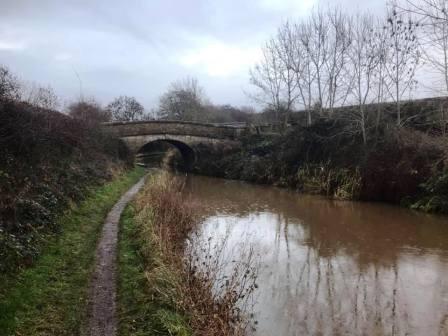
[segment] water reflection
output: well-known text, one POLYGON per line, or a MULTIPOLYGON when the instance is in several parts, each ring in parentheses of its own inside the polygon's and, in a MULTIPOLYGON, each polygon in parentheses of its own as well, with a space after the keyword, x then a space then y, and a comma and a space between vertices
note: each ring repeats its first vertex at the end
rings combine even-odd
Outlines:
POLYGON ((201 230, 203 235, 219 236, 230 230, 230 246, 245 243, 254 243, 261 256, 262 266, 260 272, 258 302, 256 306, 256 315, 259 322, 256 335, 448 335, 448 220, 444 217, 430 216, 387 205, 331 201, 318 197, 301 195, 287 190, 204 177, 190 176, 187 182, 187 191, 203 205, 203 223, 201 230))

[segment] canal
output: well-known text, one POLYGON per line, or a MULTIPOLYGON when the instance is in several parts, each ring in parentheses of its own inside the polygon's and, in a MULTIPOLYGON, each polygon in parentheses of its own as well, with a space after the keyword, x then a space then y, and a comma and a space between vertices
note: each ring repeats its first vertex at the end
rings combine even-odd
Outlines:
MULTIPOLYGON (((448 335, 448 218, 414 212, 392 205, 330 200, 316 196, 304 195, 288 190, 200 176, 187 176, 185 192, 201 205, 201 223, 198 234, 206 238, 219 239, 224 236, 228 237, 226 250, 231 252, 250 245, 256 252, 259 260, 258 288, 255 294, 254 316, 257 335, 448 335)), ((236 251, 231 258, 238 258, 236 251)))

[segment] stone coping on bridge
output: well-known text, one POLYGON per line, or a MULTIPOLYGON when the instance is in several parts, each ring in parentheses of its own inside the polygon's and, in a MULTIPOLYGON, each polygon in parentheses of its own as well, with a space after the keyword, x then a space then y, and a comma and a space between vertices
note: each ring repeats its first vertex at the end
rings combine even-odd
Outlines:
POLYGON ((180 121, 170 121, 158 120, 156 121, 144 121, 122 122, 114 122, 101 124, 103 128, 113 133, 122 138, 133 136, 146 135, 161 135, 166 134, 188 136, 196 136, 221 139, 236 139, 249 129, 246 127, 242 127, 220 126, 209 124, 180 121))
POLYGON ((237 128, 241 128, 243 129, 249 126, 246 124, 242 125, 242 123, 235 123, 235 125, 230 125, 232 124, 226 123, 221 125, 216 123, 204 123, 191 121, 165 120, 140 120, 136 121, 119 121, 105 122, 101 125, 108 126, 131 125, 145 124, 149 123, 158 124, 180 124, 198 126, 203 126, 221 128, 230 128, 232 129, 237 128))

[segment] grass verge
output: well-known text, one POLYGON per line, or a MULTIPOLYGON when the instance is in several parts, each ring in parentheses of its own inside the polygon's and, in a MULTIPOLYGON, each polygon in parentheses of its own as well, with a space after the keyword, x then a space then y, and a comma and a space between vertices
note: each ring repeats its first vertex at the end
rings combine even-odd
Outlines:
POLYGON ((57 237, 50 238, 46 247, 34 265, 12 278, 5 276, 0 279, 2 286, 0 290, 0 335, 80 335, 82 323, 85 319, 88 283, 92 269, 96 245, 105 218, 108 212, 124 192, 137 181, 144 173, 144 169, 138 168, 95 190, 78 206, 71 209, 59 219, 62 231, 57 237))
POLYGON ((230 277, 220 276, 224 270, 217 249, 206 249, 211 240, 206 240, 204 246, 199 240, 194 242, 197 248, 191 249, 191 234, 198 222, 198 205, 182 193, 183 180, 163 174, 155 174, 148 178, 145 186, 139 193, 132 204, 127 207, 121 219, 118 259, 119 276, 118 293, 119 335, 165 335, 230 336, 245 335, 248 324, 240 308, 255 289, 255 272, 251 262, 236 264, 230 272, 230 277))
MULTIPOLYGON (((118 255, 118 268, 119 272, 118 295, 119 336, 162 335, 173 335, 186 336, 192 334, 187 319, 179 310, 176 303, 181 298, 178 281, 180 280, 178 272, 164 263, 161 257, 161 251, 155 244, 148 245, 149 240, 145 238, 144 234, 136 222, 137 213, 134 204, 130 204, 123 213, 120 222, 120 237, 118 255), (157 281, 157 287, 149 288, 149 281, 154 285, 157 281), (157 291, 159 295, 155 295, 157 291)), ((148 230, 146 238, 153 236, 152 227, 152 218, 145 216, 148 230)))

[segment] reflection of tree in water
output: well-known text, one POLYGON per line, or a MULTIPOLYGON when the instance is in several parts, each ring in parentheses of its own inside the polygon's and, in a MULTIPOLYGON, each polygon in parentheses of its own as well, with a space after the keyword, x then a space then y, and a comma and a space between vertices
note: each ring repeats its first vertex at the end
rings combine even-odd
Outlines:
POLYGON ((222 213, 229 213, 243 217, 255 212, 262 212, 267 211, 275 213, 288 222, 301 225, 307 232, 306 237, 300 237, 319 251, 322 257, 331 256, 341 251, 358 258, 361 266, 374 262, 392 264, 403 248, 408 247, 448 249, 448 227, 446 218, 417 213, 399 207, 382 204, 338 201, 330 200, 315 196, 303 195, 287 190, 266 186, 252 185, 242 182, 196 176, 187 180, 187 191, 200 200, 204 207, 204 215, 208 216, 217 212, 222 213))
MULTIPOLYGON (((316 251, 308 247, 304 261, 295 265, 295 267, 285 266, 284 271, 287 275, 281 280, 287 283, 284 287, 276 286, 271 294, 270 302, 274 301, 280 303, 285 315, 283 331, 283 335, 314 335, 318 334, 333 335, 345 334, 356 335, 420 335, 422 331, 438 330, 437 321, 443 322, 443 313, 448 307, 441 297, 435 297, 436 301, 432 302, 432 311, 423 312, 428 315, 418 316, 413 308, 421 304, 412 297, 413 291, 419 289, 413 284, 406 288, 409 278, 407 274, 402 274, 398 264, 391 267, 385 267, 374 264, 363 270, 357 269, 353 260, 343 261, 339 257, 327 258, 321 258, 316 251), (441 315, 432 317, 431 314, 441 315)), ((439 287, 436 292, 444 289, 439 287)))
POLYGON ((209 178, 195 177, 187 182, 187 190, 203 203, 205 217, 219 213, 244 218, 255 214, 272 213, 269 219, 274 225, 272 250, 263 257, 269 266, 261 277, 261 301, 260 315, 273 317, 261 322, 259 331, 270 330, 269 324, 278 324, 273 330, 282 335, 324 334, 329 335, 347 334, 354 335, 416 335, 422 332, 444 335, 446 331, 448 304, 447 243, 448 228, 445 218, 412 213, 407 210, 385 205, 331 201, 316 197, 301 195, 285 190, 209 178), (437 275, 434 283, 422 286, 418 277, 425 279, 425 270, 429 270, 437 275))

